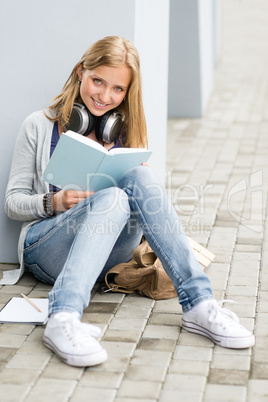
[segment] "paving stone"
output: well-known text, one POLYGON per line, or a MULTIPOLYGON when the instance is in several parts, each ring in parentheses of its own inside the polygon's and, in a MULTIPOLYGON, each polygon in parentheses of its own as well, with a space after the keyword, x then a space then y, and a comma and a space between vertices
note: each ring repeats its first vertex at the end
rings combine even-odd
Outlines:
POLYGON ((148 308, 152 309, 154 306, 156 302, 153 299, 145 297, 139 295, 135 295, 129 294, 123 300, 121 304, 122 307, 131 307, 131 306, 144 308, 148 308))
POLYGON ((253 362, 252 368, 251 371, 251 378, 254 379, 264 379, 268 380, 268 363, 267 361, 264 363, 253 362))
POLYGON ((230 355, 215 354, 213 357, 211 364, 211 368, 215 369, 236 370, 242 370, 249 371, 250 369, 250 356, 238 356, 234 355, 230 356, 230 355))
POLYGON ((181 311, 180 308, 179 302, 177 297, 174 298, 166 300, 160 300, 156 301, 153 310, 153 312, 162 313, 178 313, 181 311))
POLYGON ((5 305, 12 297, 19 297, 20 295, 19 291, 18 293, 0 293, 0 303, 1 305, 5 305))
POLYGON ((7 384, 3 383, 5 384, 0 384, 0 392, 1 398, 3 401, 12 402, 22 402, 29 391, 30 389, 30 385, 26 384, 7 384))
POLYGON ((248 286, 228 286, 227 291, 227 296, 237 295, 248 296, 257 296, 257 288, 256 286, 252 286, 246 285, 248 286))
POLYGON ((202 402, 202 393, 198 392, 185 391, 177 390, 168 390, 164 389, 166 390, 162 390, 160 395, 159 402, 176 402, 180 401, 189 402, 202 402))
POLYGON ((43 339, 44 329, 46 327, 42 326, 36 326, 29 336, 27 337, 27 341, 36 342, 42 342, 43 339))
POLYGON ((251 276, 247 276, 245 275, 242 277, 241 277, 230 275, 228 282, 229 285, 234 286, 258 286, 258 275, 254 276, 256 277, 251 276))
POLYGON ((157 399, 159 396, 161 390, 162 384, 157 382, 141 381, 138 382, 139 386, 137 386, 137 381, 134 381, 129 379, 125 379, 122 383, 120 388, 118 392, 118 397, 146 398, 151 399, 157 399))
POLYGON ((58 402, 62 401, 63 402, 67 402, 71 396, 77 384, 76 381, 55 379, 44 378, 40 378, 31 390, 29 394, 26 399, 27 402, 42 402, 51 400, 58 402))
POLYGON ((260 300, 258 304, 258 312, 261 313, 268 313, 268 301, 264 301, 260 300))
POLYGON ((128 357, 132 356, 134 352, 136 347, 136 343, 126 342, 121 342, 101 341, 102 346, 105 348, 109 356, 112 355, 128 356, 128 357))
POLYGON ((238 349, 224 348, 220 346, 216 345, 215 345, 213 353, 215 354, 213 355, 229 355, 230 358, 237 356, 251 356, 252 354, 252 348, 238 349))
POLYGON ((164 387, 165 390, 172 390, 185 391, 189 392, 189 391, 202 393, 204 391, 206 383, 206 377, 204 374, 203 376, 199 375, 177 374, 169 374, 171 373, 167 374, 167 375, 164 387))
POLYGON ((143 331, 146 325, 147 321, 147 320, 139 318, 120 318, 114 317, 112 321, 108 327, 112 330, 124 330, 126 327, 129 330, 139 331, 143 331))
MULTIPOLYGON (((108 376, 106 372, 85 370, 85 371, 79 381, 79 387, 89 387, 90 389, 90 394, 92 389, 92 388, 96 388, 107 389, 105 388, 113 389, 117 389, 119 388, 123 378, 124 374, 123 373, 113 372, 109 372, 108 376)), ((86 394, 86 389, 85 392, 86 394)))
POLYGON ((93 296, 92 301, 92 302, 107 303, 121 303, 125 297, 125 294, 121 293, 109 292, 105 293, 97 293, 93 296))
POLYGON ((256 350, 268 349, 268 337, 266 336, 256 336, 255 349, 256 350))
POLYGON ((101 364, 96 366, 93 366, 87 369, 88 370, 92 371, 111 372, 125 372, 130 362, 130 358, 126 356, 110 355, 112 356, 109 356, 108 360, 101 364))
POLYGON ((136 365, 150 365, 163 366, 167 367, 168 366, 171 359, 172 355, 170 352, 162 351, 154 351, 154 353, 153 354, 150 350, 138 349, 137 349, 134 354, 131 361, 131 364, 136 365))
POLYGON ((256 349, 254 355, 254 363, 261 363, 266 364, 268 361, 268 350, 264 349, 256 349))
POLYGON ((208 384, 206 388, 204 397, 204 401, 211 401, 216 402, 214 401, 233 402, 244 402, 246 401, 247 389, 246 387, 234 385, 211 384, 208 384))
POLYGON ((212 352, 211 348, 206 348, 190 346, 184 346, 180 345, 176 347, 174 354, 174 359, 186 360, 201 361, 208 362, 206 361, 211 361, 212 356, 212 352))
POLYGON ((26 335, 12 334, 4 332, 1 332, 0 335, 0 347, 15 348, 19 348, 25 340, 26 339, 26 335))
POLYGON ((34 289, 27 295, 31 298, 48 298, 48 291, 46 290, 36 290, 34 289))
POLYGON ((266 336, 268 333, 268 313, 258 313, 257 323, 256 334, 259 336, 266 336))
POLYGON ((9 361, 12 357, 17 351, 17 348, 1 347, 0 348, 0 362, 5 362, 9 361))
POLYGON ((110 341, 129 342, 133 342, 137 343, 139 340, 143 332, 131 330, 116 330, 108 329, 103 337, 104 342, 105 341, 110 341))
POLYGON ((148 350, 154 351, 156 350, 160 350, 172 352, 174 351, 177 341, 177 339, 166 339, 148 338, 142 338, 139 343, 138 348, 148 350))
MULTIPOLYGON (((131 398, 125 397, 121 398, 119 397, 115 397, 117 398, 113 401, 116 402, 137 402, 137 400, 138 399, 134 398, 129 397, 131 398)), ((157 400, 155 399, 150 399, 152 398, 148 399, 140 398, 139 397, 138 402, 157 402, 157 400)))
POLYGON ((24 286, 17 284, 15 285, 3 286, 0 290, 0 294, 19 294, 20 297, 22 296, 20 294, 23 293, 27 295, 32 290, 32 286, 24 286))
POLYGON ((28 335, 32 332, 35 327, 34 325, 28 324, 9 323, 5 323, 0 326, 0 333, 20 334, 24 335, 28 335))
POLYGON ((172 358, 169 368, 169 373, 172 374, 187 374, 192 375, 207 376, 209 372, 209 366, 210 366, 209 362, 201 361, 186 360, 178 359, 177 360, 173 359, 172 358))
POLYGON ((144 336, 142 337, 162 339, 160 338, 167 339, 178 339, 180 330, 180 328, 175 326, 161 325, 147 325, 144 331, 143 335, 144 336))
POLYGON ((40 375, 41 374, 41 370, 22 369, 8 368, 4 368, 0 373, 0 383, 13 384, 24 384, 33 385, 40 375))
POLYGON ((19 348, 17 352, 17 354, 32 355, 43 355, 50 356, 54 353, 51 350, 46 347, 43 343, 39 342, 35 342, 25 341, 19 348))
POLYGON ((150 317, 148 323, 154 325, 166 325, 173 326, 171 325, 177 326, 177 327, 181 325, 181 317, 178 313, 174 314, 157 313, 153 313, 150 317))
POLYGON ((84 311, 84 315, 85 313, 94 314, 92 313, 99 314, 103 314, 101 313, 108 314, 114 314, 117 309, 118 309, 119 305, 119 303, 109 302, 103 303, 105 302, 95 302, 91 301, 89 305, 84 311))
POLYGON ((62 361, 57 358, 58 359, 51 359, 44 369, 42 373, 42 378, 49 378, 56 379, 54 378, 65 380, 80 380, 80 379, 83 374, 85 368, 73 367, 63 363, 62 361))
POLYGON ((200 336, 199 334, 190 333, 185 331, 186 332, 182 332, 180 336, 179 343, 181 345, 188 346, 207 347, 212 347, 214 346, 214 342, 213 342, 208 338, 204 336, 200 336))
POLYGON ((36 286, 40 286, 37 278, 31 274, 27 272, 24 273, 24 274, 17 283, 18 285, 23 286, 30 286, 34 287, 36 286))
POLYGON ((30 369, 39 370, 44 369, 50 358, 50 356, 44 355, 25 355, 15 354, 9 361, 6 366, 7 368, 26 369, 30 369))
POLYGON ((268 381, 263 379, 251 379, 250 381, 249 379, 248 390, 248 402, 253 402, 258 401, 262 402, 267 401, 268 391, 268 381))
POLYGON ((81 321, 86 323, 95 324, 106 324, 108 325, 111 321, 113 317, 113 314, 95 313, 83 313, 83 315, 81 321))
POLYGON ((143 318, 147 319, 150 315, 152 307, 134 306, 130 306, 126 305, 124 306, 120 306, 115 316, 118 318, 120 318, 124 317, 124 318, 128 317, 139 318, 143 318))
POLYGON ((163 366, 140 364, 141 365, 135 364, 131 364, 128 368, 125 375, 125 378, 137 381, 142 381, 146 378, 146 381, 159 382, 164 382, 166 376, 167 370, 167 366, 163 366))

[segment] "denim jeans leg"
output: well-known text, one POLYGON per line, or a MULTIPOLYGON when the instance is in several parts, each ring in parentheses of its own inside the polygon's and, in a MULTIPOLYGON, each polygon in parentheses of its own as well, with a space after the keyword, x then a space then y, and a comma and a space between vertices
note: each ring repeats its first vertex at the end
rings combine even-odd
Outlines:
POLYGON ((211 284, 209 279, 194 256, 175 210, 170 202, 164 189, 149 167, 145 166, 141 166, 132 169, 120 180, 119 185, 128 195, 131 209, 135 212, 144 234, 149 244, 161 261, 167 273, 172 280, 179 297, 180 304, 182 305, 183 311, 187 311, 203 300, 213 298, 211 284))
POLYGON ((33 273, 39 280, 49 284, 53 284, 61 271, 67 258, 70 248, 78 230, 85 218, 88 208, 89 198, 82 201, 72 208, 65 212, 49 218, 44 219, 34 224, 29 230, 26 236, 24 244, 24 258, 25 264, 29 271, 33 273))
POLYGON ((84 308, 88 305, 92 288, 104 267, 112 251, 117 240, 128 221, 130 216, 130 210, 127 195, 121 189, 113 187, 96 193, 92 196, 86 216, 73 241, 67 259, 61 272, 57 278, 53 288, 49 295, 50 306, 49 311, 50 314, 62 311, 78 311, 81 315, 84 308))

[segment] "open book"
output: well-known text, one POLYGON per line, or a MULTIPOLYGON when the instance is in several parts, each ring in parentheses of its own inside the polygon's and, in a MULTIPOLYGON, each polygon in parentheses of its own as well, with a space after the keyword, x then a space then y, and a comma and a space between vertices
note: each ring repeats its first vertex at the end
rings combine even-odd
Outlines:
POLYGON ((67 132, 62 134, 56 147, 44 172, 42 178, 45 181, 55 186, 65 190, 78 190, 97 191, 109 187, 116 186, 121 177, 130 169, 135 167, 148 160, 152 152, 146 149, 140 148, 115 148, 108 151, 97 142, 81 135, 68 130, 67 132))

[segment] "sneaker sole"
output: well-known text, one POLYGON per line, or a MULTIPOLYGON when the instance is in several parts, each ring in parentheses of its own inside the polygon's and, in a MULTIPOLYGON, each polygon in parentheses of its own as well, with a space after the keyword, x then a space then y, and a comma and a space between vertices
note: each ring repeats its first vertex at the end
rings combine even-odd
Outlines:
POLYGON ((93 353, 89 355, 74 355, 68 354, 64 352, 57 348, 55 344, 48 338, 44 336, 43 341, 46 347, 47 347, 51 350, 63 361, 69 365, 73 366, 80 367, 94 366, 102 363, 106 361, 108 357, 107 353, 105 349, 101 349, 101 350, 95 353, 93 353))
POLYGON ((255 339, 254 335, 250 335, 245 337, 236 338, 232 337, 226 337, 218 335, 212 332, 207 329, 202 327, 197 324, 192 322, 186 321, 182 318, 182 328, 190 332, 199 334, 209 338, 216 344, 223 347, 237 349, 242 349, 252 347, 255 343, 255 339))

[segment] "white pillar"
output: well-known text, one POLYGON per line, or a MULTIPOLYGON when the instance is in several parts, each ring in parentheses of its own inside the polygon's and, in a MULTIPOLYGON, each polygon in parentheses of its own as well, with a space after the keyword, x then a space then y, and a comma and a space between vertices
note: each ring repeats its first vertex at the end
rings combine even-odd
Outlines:
POLYGON ((168 113, 170 117, 199 117, 203 116, 213 86, 213 82, 215 59, 215 43, 214 39, 215 31, 215 18, 218 18, 218 7, 214 3, 220 0, 171 0, 170 5, 170 33, 169 56, 169 84, 168 113))
POLYGON ((0 158, 1 162, 0 181, 0 236, 1 240, 0 255, 0 262, 17 263, 17 243, 20 223, 11 221, 4 213, 4 195, 8 177, 15 140, 22 122, 31 112, 47 107, 49 101, 59 93, 73 66, 79 60, 86 49, 95 41, 107 35, 119 35, 130 39, 138 48, 141 57, 145 112, 146 110, 150 147, 155 149, 151 164, 160 178, 164 180, 167 106, 167 72, 169 1, 165 0, 104 0, 100 1, 90 0, 48 0, 44 2, 40 0, 26 0, 22 1, 10 0, 1 4, 0 22, 1 86, 0 108, 1 112, 0 127, 0 158))

